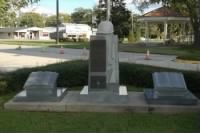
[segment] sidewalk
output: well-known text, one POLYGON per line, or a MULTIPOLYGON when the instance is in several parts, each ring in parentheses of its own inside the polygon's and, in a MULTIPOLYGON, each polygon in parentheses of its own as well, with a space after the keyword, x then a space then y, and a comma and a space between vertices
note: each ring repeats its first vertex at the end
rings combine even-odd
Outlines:
MULTIPOLYGON (((12 71, 20 68, 29 67, 43 66, 45 65, 66 61, 76 60, 78 59, 87 60, 89 55, 89 51, 88 50, 76 49, 64 49, 64 54, 60 54, 60 49, 58 48, 43 48, 35 46, 22 46, 22 50, 17 50, 15 49, 19 46, 17 45, 0 45, 0 71, 12 71)), ((150 56, 150 60, 145 60, 145 54, 132 53, 120 52, 119 54, 120 62, 126 62, 154 66, 172 68, 183 70, 200 71, 200 64, 191 64, 179 63, 175 62, 176 56, 166 55, 151 54, 150 56)))

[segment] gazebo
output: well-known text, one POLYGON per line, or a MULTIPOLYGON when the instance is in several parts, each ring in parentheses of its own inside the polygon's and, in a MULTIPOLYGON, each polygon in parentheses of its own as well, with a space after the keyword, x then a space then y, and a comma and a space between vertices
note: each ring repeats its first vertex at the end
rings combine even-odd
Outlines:
MULTIPOLYGON (((168 26, 169 24, 174 23, 181 24, 184 32, 186 32, 185 27, 186 24, 190 24, 190 19, 189 17, 174 10, 168 7, 164 6, 149 12, 145 14, 138 18, 138 22, 143 23, 143 24, 145 28, 145 40, 148 44, 149 40, 149 24, 163 24, 164 32, 163 40, 164 42, 170 39, 169 37, 168 39, 168 26)), ((141 34, 141 29, 140 32, 141 34)))

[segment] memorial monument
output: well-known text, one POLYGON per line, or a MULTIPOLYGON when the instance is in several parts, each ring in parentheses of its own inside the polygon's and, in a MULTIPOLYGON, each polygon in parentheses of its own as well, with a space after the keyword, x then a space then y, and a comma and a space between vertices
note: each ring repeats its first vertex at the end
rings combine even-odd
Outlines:
POLYGON ((183 76, 181 73, 167 72, 157 72, 153 73, 154 89, 145 89, 144 92, 130 92, 128 94, 126 86, 119 86, 119 66, 118 43, 118 39, 117 35, 114 35, 114 29, 113 25, 110 21, 110 0, 107 0, 107 20, 103 21, 99 24, 97 33, 95 36, 91 36, 88 73, 88 85, 84 86, 81 91, 68 91, 64 88, 56 88, 56 82, 59 75, 55 72, 34 72, 30 74, 24 86, 24 90, 18 94, 11 100, 4 104, 5 109, 25 110, 34 111, 61 111, 80 112, 84 111, 91 112, 146 112, 174 112, 199 112, 200 108, 199 100, 188 90, 183 76), (193 106, 173 106, 175 105, 195 105, 193 106), (155 106, 149 104, 160 104, 155 106))
POLYGON ((113 25, 110 21, 104 21, 99 24, 98 28, 97 35, 91 37, 90 46, 89 65, 88 84, 89 85, 84 87, 82 92, 80 93, 83 94, 88 94, 88 91, 104 91, 109 90, 115 92, 120 92, 119 79, 119 66, 118 45, 118 36, 113 34, 114 30, 113 25))
POLYGON ((93 91, 108 91, 115 92, 119 93, 119 96, 122 92, 125 95, 127 95, 127 90, 125 86, 119 86, 119 66, 118 45, 118 36, 114 34, 114 29, 113 24, 109 21, 110 17, 110 1, 108 0, 107 5, 107 20, 100 23, 98 27, 97 33, 95 36, 91 36, 90 45, 89 66, 88 82, 88 86, 84 87, 80 94, 83 95, 93 91))
POLYGON ((112 33, 114 32, 112 23, 109 21, 104 21, 102 22, 101 22, 98 28, 97 35, 91 37, 90 48, 90 54, 89 59, 90 57, 89 64, 89 89, 93 90, 94 89, 106 89, 111 88, 115 89, 119 87, 119 66, 118 47, 118 37, 112 33))
POLYGON ((23 89, 25 89, 14 97, 14 101, 18 102, 35 101, 56 101, 60 101, 66 92, 66 89, 64 88, 57 88, 56 83, 58 76, 59 75, 55 72, 40 71, 36 72, 32 72, 29 76, 25 83, 23 89))
POLYGON ((198 103, 198 99, 188 90, 182 73, 170 72, 156 72, 154 73, 153 74, 153 79, 154 89, 146 89, 145 88, 144 93, 147 103, 152 104, 158 104, 177 105, 194 105, 198 103))

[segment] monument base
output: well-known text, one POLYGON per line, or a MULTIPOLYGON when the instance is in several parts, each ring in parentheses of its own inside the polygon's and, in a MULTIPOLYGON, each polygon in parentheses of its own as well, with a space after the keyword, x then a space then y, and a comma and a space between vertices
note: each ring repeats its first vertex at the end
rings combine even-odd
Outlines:
POLYGON ((56 102, 62 100, 62 99, 65 95, 67 93, 67 89, 65 88, 58 88, 57 91, 56 96, 47 96, 41 97, 43 96, 32 97, 28 97, 27 94, 26 90, 24 90, 19 93, 14 97, 13 101, 16 102, 37 102, 35 101, 44 102, 56 102))
POLYGON ((128 97, 127 87, 125 86, 120 86, 118 90, 118 91, 115 92, 114 93, 112 87, 111 89, 95 90, 90 90, 89 91, 88 86, 84 86, 80 93, 80 101, 88 101, 88 102, 92 100, 98 102, 107 102, 105 101, 109 102, 116 101, 117 98, 121 103, 122 101, 122 103, 127 101, 128 97))
POLYGON ((149 104, 145 101, 144 94, 143 92, 128 92, 127 100, 125 103, 123 100, 117 99, 109 100, 109 98, 106 100, 99 101, 100 99, 96 97, 90 98, 90 102, 89 100, 80 100, 80 91, 68 91, 67 93, 61 101, 55 102, 43 102, 39 101, 31 102, 17 102, 13 101, 13 99, 10 100, 4 104, 4 109, 8 110, 29 111, 38 111, 59 112, 122 112, 153 113, 171 113, 175 114, 180 113, 196 113, 200 112, 200 102, 199 100, 197 105, 189 105, 191 106, 183 105, 161 105, 149 104))
POLYGON ((153 104, 168 105, 194 105, 198 104, 198 100, 192 93, 188 92, 187 91, 187 95, 183 96, 163 96, 155 97, 154 94, 154 90, 152 89, 145 89, 144 91, 144 95, 147 103, 149 104, 153 104))

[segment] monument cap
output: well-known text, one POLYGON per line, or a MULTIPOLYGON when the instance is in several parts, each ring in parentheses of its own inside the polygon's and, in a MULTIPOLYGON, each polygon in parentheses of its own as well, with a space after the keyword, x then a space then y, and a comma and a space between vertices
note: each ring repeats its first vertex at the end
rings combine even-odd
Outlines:
POLYGON ((97 33, 104 34, 110 34, 114 32, 113 24, 109 21, 103 21, 99 24, 97 33))

